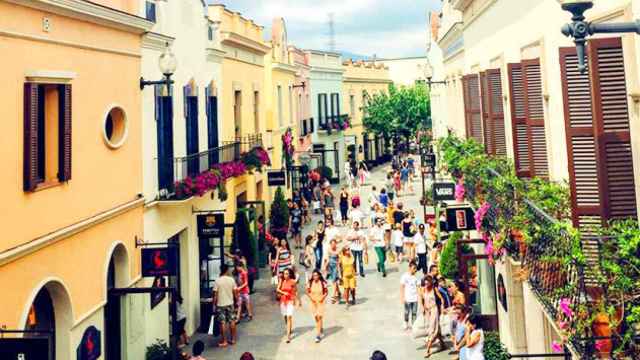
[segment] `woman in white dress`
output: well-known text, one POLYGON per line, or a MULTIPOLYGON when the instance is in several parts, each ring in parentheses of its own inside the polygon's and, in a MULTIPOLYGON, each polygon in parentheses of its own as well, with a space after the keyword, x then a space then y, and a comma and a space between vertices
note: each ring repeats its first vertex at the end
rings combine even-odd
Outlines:
POLYGON ((484 332, 479 326, 479 321, 478 317, 472 315, 468 320, 466 324, 467 328, 463 340, 461 340, 467 344, 460 350, 460 360, 485 360, 483 351, 484 343, 484 332))

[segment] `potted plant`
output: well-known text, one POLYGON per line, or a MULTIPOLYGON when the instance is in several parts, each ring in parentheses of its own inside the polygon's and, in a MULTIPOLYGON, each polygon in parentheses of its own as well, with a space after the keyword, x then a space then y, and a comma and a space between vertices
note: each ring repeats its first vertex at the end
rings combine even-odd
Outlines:
POLYGON ((171 350, 169 346, 161 339, 157 339, 156 342, 146 347, 146 351, 145 360, 171 360, 171 350))
POLYGON ((271 205, 270 212, 270 234, 279 239, 286 238, 288 231, 289 214, 289 210, 281 187, 278 187, 275 192, 274 199, 271 205))

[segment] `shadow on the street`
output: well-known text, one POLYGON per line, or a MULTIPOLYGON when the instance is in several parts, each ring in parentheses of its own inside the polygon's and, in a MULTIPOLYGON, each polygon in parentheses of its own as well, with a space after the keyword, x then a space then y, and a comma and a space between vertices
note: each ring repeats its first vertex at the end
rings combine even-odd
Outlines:
POLYGON ((324 337, 326 338, 343 330, 343 327, 341 326, 334 326, 324 329, 324 337))

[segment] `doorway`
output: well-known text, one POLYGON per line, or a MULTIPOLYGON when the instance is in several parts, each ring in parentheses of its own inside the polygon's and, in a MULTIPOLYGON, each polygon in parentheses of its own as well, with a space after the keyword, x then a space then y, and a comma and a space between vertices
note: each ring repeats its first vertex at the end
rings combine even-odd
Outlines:
POLYGON ((107 302, 104 309, 105 339, 105 360, 120 360, 122 348, 121 339, 121 307, 120 296, 113 294, 110 290, 116 288, 116 278, 115 263, 113 257, 112 257, 109 263, 107 277, 107 302))

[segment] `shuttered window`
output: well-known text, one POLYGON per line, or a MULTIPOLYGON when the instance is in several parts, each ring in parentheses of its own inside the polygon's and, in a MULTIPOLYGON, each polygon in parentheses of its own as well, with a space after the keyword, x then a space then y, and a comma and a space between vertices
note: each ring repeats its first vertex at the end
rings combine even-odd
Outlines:
POLYGON ((517 175, 521 177, 549 177, 547 147, 544 119, 544 112, 540 63, 538 59, 526 60, 519 64, 508 64, 509 75, 512 130, 514 144, 515 162, 517 175))
POLYGON ((587 54, 588 72, 581 75, 577 69, 577 57, 575 48, 564 48, 560 50, 560 63, 562 72, 565 115, 565 126, 567 130, 567 144, 574 225, 584 229, 603 225, 609 220, 619 218, 636 217, 637 213, 627 98, 623 51, 620 39, 597 39, 589 41, 587 54))
POLYGON ((219 163, 219 154, 217 150, 212 150, 219 147, 218 122, 218 99, 209 86, 205 90, 206 104, 207 128, 207 143, 209 151, 209 169, 213 165, 219 163))
POLYGON ((53 85, 49 84, 25 83, 24 88, 24 142, 23 187, 24 191, 35 191, 38 184, 53 181, 65 182, 71 180, 72 166, 72 88, 70 84, 53 85))
POLYGON ((485 150, 488 154, 493 155, 506 156, 506 141, 504 119, 502 100, 502 89, 500 69, 491 69, 480 74, 482 98, 482 106, 484 137, 485 150))
POLYGON ((155 115, 157 134, 158 181, 159 190, 169 190, 173 186, 174 180, 182 180, 180 179, 174 179, 174 160, 173 137, 173 101, 172 94, 166 92, 166 86, 162 85, 155 85, 155 115))
POLYGON ((468 75, 463 77, 463 88, 464 100, 465 114, 466 132, 467 138, 475 139, 478 143, 483 143, 482 126, 481 101, 480 92, 480 82, 479 77, 476 73, 475 75, 468 75))
POLYGON ((197 155, 199 151, 199 141, 198 118, 198 95, 193 96, 190 88, 186 85, 184 92, 185 94, 184 101, 186 124, 186 151, 189 158, 187 166, 188 174, 192 176, 200 173, 200 166, 199 159, 197 155))

